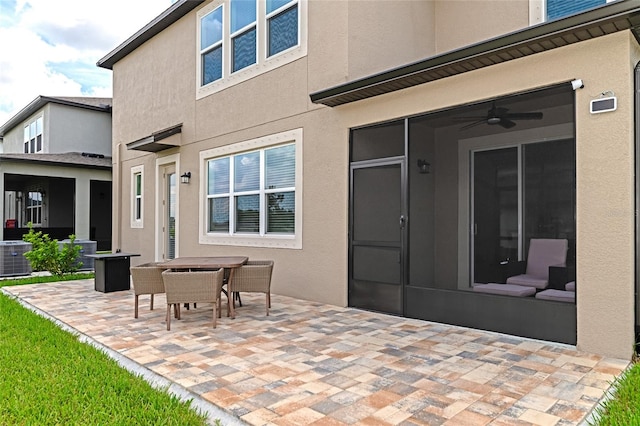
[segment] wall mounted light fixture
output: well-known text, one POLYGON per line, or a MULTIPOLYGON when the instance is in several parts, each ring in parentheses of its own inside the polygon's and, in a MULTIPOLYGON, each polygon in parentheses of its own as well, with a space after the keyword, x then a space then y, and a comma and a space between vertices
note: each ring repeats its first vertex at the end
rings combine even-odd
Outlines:
POLYGON ((425 160, 421 159, 419 159, 418 158, 417 163, 419 169, 419 173, 423 174, 427 174, 430 173, 430 163, 425 160))
POLYGON ((191 172, 185 172, 185 173, 181 175, 181 182, 184 184, 189 184, 191 176, 191 172))

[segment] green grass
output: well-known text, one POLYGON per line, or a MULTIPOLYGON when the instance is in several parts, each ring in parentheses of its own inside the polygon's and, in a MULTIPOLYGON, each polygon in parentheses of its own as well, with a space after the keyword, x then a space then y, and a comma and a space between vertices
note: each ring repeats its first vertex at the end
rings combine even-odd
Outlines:
POLYGON ((605 402, 602 408, 598 412, 598 426, 617 426, 621 425, 628 426, 636 426, 640 425, 640 363, 636 362, 632 367, 623 373, 615 382, 613 398, 605 402))
MULTIPOLYGON (((166 391, 153 388, 143 379, 128 372, 105 354, 92 346, 79 342, 74 335, 61 329, 52 322, 30 311, 11 298, 0 293, 0 425, 207 425, 205 417, 166 391)), ((0 281, 0 286, 26 284, 36 282, 61 281, 61 277, 33 277, 24 279, 0 281)), ((93 274, 74 274, 64 278, 72 279, 91 278, 93 274)))

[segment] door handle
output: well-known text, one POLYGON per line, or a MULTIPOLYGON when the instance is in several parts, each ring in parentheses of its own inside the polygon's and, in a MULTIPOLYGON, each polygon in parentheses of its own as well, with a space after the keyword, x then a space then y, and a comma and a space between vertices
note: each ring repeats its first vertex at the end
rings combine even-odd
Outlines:
POLYGON ((401 215, 399 219, 399 223, 400 229, 404 229, 405 228, 406 220, 405 216, 403 215, 401 215))

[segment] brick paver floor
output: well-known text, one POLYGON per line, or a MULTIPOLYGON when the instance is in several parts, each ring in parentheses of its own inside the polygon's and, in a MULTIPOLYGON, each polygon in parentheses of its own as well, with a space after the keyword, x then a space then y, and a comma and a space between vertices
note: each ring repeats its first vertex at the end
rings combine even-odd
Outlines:
POLYGON ((48 316, 65 327, 135 365, 137 369, 165 379, 190 397, 201 398, 217 407, 229 423, 263 425, 576 425, 585 421, 610 387, 611 383, 629 364, 629 360, 613 359, 577 351, 574 347, 464 328, 333 306, 274 295, 269 317, 265 316, 263 295, 242 294, 243 307, 238 307, 235 320, 222 316, 213 330, 210 304, 182 311, 182 319, 171 321, 171 331, 166 331, 164 295, 156 295, 154 311, 149 311, 148 298, 142 297, 139 318, 133 319, 133 291, 103 293, 95 291, 93 279, 60 283, 5 287, 4 292, 15 296, 25 305, 48 316))

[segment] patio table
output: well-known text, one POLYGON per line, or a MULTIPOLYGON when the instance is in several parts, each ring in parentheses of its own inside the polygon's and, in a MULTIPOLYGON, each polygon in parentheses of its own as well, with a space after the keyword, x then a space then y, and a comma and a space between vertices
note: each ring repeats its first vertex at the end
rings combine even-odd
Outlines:
POLYGON ((228 314, 233 320, 235 317, 235 309, 233 301, 233 289, 232 284, 234 271, 248 261, 248 257, 242 256, 212 256, 210 257, 180 257, 164 262, 158 263, 157 266, 164 269, 218 269, 220 268, 229 269, 229 276, 227 281, 228 303, 228 314))

